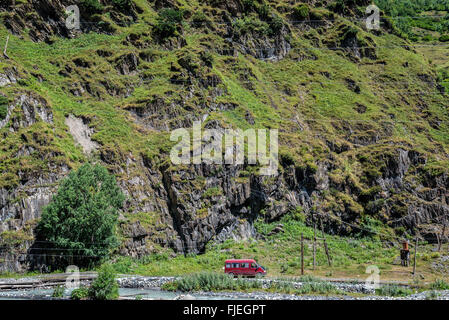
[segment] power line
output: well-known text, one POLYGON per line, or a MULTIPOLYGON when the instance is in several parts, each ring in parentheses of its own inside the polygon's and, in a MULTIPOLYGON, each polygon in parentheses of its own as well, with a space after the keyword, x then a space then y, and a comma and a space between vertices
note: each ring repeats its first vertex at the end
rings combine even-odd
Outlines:
MULTIPOLYGON (((287 24, 300 24, 317 23, 340 22, 344 20, 352 22, 366 22, 368 16, 359 18, 355 18, 354 16, 344 16, 340 15, 335 19, 329 19, 325 18, 320 20, 316 19, 290 20, 286 20, 287 24)), ((179 25, 186 24, 206 26, 209 24, 224 25, 233 25, 238 21, 244 19, 245 17, 240 18, 236 18, 232 21, 216 20, 211 20, 207 19, 203 21, 189 21, 173 22, 172 25, 179 25)), ((395 16, 393 17, 384 15, 380 17, 380 23, 386 23, 386 21, 396 20, 411 19, 442 19, 447 20, 449 15, 437 15, 415 16, 395 16)), ((79 20, 80 24, 91 25, 98 25, 105 24, 106 21, 97 21, 79 20)), ((51 25, 67 25, 66 21, 44 21, 51 25)), ((269 25, 274 24, 278 24, 278 21, 266 21, 260 20, 264 23, 269 25)), ((142 21, 138 21, 130 23, 130 25, 139 24, 149 24, 142 21)))

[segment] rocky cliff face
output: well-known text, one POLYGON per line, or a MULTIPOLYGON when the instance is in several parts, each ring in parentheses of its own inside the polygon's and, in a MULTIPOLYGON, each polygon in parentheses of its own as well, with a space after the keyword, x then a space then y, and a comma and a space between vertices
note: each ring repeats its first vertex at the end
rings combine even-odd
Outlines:
MULTIPOLYGON (((173 248, 176 253, 202 253, 209 241, 242 240, 258 237, 253 224, 256 219, 274 221, 287 214, 299 211, 310 225, 319 218, 328 233, 344 235, 354 234, 367 217, 381 222, 399 235, 418 231, 428 240, 434 239, 448 213, 447 129, 447 97, 442 93, 430 96, 415 93, 420 90, 436 90, 437 81, 431 66, 412 50, 402 48, 390 55, 380 50, 393 39, 402 45, 404 40, 392 36, 387 28, 375 35, 347 20, 337 21, 340 13, 327 1, 321 5, 309 2, 310 12, 301 19, 314 21, 300 24, 292 5, 276 1, 204 1, 201 8, 187 7, 184 16, 187 22, 164 40, 155 32, 156 17, 162 17, 162 8, 178 9, 183 6, 176 1, 147 1, 145 5, 132 3, 127 9, 115 7, 113 1, 101 1, 102 9, 95 14, 88 13, 80 0, 82 19, 81 30, 71 31, 64 26, 66 0, 2 2, 0 10, 4 17, 1 35, 12 35, 8 58, 0 63, 0 91, 8 100, 5 116, 0 122, 2 142, 0 157, 0 270, 21 271, 37 261, 26 252, 33 243, 33 228, 62 178, 82 161, 100 161, 117 175, 121 188, 127 196, 126 206, 120 218, 121 254, 140 257, 156 251, 162 246, 173 248), (273 176, 261 176, 253 165, 172 165, 168 159, 170 147, 167 131, 183 127, 188 128, 200 119, 206 128, 252 127, 280 128, 280 171, 273 176), (397 56, 407 57, 407 63, 397 56), (32 57, 38 54, 39 63, 32 57)), ((367 1, 352 1, 345 14, 358 17, 367 1)))

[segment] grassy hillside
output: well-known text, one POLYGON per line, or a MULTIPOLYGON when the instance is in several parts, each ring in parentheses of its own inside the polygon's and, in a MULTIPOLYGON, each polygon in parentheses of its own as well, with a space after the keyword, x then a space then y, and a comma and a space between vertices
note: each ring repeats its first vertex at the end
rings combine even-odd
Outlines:
MULTIPOLYGON (((225 257, 254 256, 276 274, 298 274, 298 236, 303 231, 310 238, 312 212, 320 212, 338 225, 339 235, 328 236, 334 263, 333 268, 327 267, 322 246, 318 250, 318 274, 337 276, 351 274, 363 275, 367 264, 377 264, 394 279, 397 268, 390 265, 398 254, 398 237, 409 237, 414 231, 391 223, 408 215, 411 200, 426 205, 443 203, 439 198, 420 197, 447 175, 449 162, 448 65, 448 43, 439 40, 447 33, 447 8, 437 6, 413 8, 414 12, 402 12, 406 6, 390 7, 381 0, 378 5, 394 19, 406 15, 427 15, 435 9, 442 18, 413 19, 406 25, 383 21, 382 31, 368 31, 363 22, 365 1, 324 1, 314 4, 256 0, 232 1, 78 1, 82 12, 82 32, 69 36, 46 31, 29 7, 30 1, 16 1, 15 11, 0 10, 0 45, 10 36, 7 51, 8 59, 0 59, 0 73, 14 72, 18 81, 0 88, 2 106, 15 105, 21 95, 36 96, 53 112, 53 123, 40 121, 11 130, 12 124, 25 118, 23 110, 14 107, 8 124, 0 128, 0 190, 18 190, 35 176, 47 177, 66 166, 70 170, 87 161, 102 161, 128 189, 130 202, 122 217, 124 227, 137 223, 151 230, 146 246, 154 253, 131 267, 131 258, 119 258, 125 271, 149 274, 176 274, 204 269, 219 270, 225 257), (307 222, 285 220, 286 233, 253 243, 209 244, 203 256, 168 259, 172 250, 159 245, 167 224, 157 206, 143 209, 132 203, 133 192, 158 190, 163 181, 129 184, 133 177, 142 176, 142 166, 128 164, 144 162, 154 171, 172 167, 167 158, 172 144, 169 139, 170 129, 191 126, 192 120, 205 118, 223 128, 279 128, 281 175, 287 176, 289 168, 315 174, 322 163, 329 164, 330 187, 319 191, 319 204, 302 212, 308 217, 307 222), (399 148, 417 155, 405 177, 407 188, 380 188, 377 179, 389 179, 399 148), (101 147, 88 156, 72 136, 65 122, 70 114, 82 119, 93 131, 91 139, 101 147), (380 224, 389 237, 381 238, 364 235, 339 221, 347 221, 363 226, 371 221, 380 224), (422 46, 425 36, 418 36, 414 28, 432 31, 431 46, 422 46), (11 25, 25 25, 19 32, 11 32, 11 25)), ((440 258, 431 254, 430 247, 419 259, 424 274, 431 273, 430 262, 440 258)), ((193 214, 194 219, 207 217, 209 201, 193 214)), ((255 224, 262 235, 277 222, 255 224)), ((307 266, 310 271, 310 243, 306 246, 307 266)), ((14 200, 18 202, 30 195, 22 191, 14 200)), ((204 179, 197 179, 197 189, 205 189, 204 179)), ((0 109, 0 119, 6 119, 7 109, 0 109)), ((21 240, 20 230, 8 231, 21 240)), ((235 178, 247 180, 251 172, 235 178)), ((191 185, 179 175, 178 182, 191 185)), ((194 192, 186 186, 185 195, 194 192)))

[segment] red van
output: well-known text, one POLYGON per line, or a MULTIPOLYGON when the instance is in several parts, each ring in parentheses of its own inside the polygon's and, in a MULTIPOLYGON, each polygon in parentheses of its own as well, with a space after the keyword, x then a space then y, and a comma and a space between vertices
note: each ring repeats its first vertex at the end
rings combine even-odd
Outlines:
POLYGON ((257 262, 253 259, 232 259, 225 261, 225 273, 234 275, 251 276, 263 276, 267 274, 265 268, 257 264, 257 262))

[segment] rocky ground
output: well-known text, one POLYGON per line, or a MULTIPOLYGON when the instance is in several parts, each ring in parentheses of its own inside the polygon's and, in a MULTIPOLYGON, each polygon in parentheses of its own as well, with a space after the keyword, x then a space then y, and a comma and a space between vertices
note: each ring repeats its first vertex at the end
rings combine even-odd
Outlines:
MULTIPOLYGON (((218 299, 229 299, 284 300, 429 300, 449 300, 449 290, 416 292, 406 297, 397 297, 381 296, 375 295, 374 289, 367 287, 364 283, 344 282, 334 282, 336 288, 344 293, 338 295, 334 294, 328 295, 313 294, 299 295, 260 291, 256 292, 208 292, 180 293, 172 299, 177 300, 218 299)), ((137 295, 141 296, 143 300, 163 300, 168 299, 163 297, 155 298, 146 296, 150 291, 155 297, 163 284, 174 280, 176 277, 154 277, 132 276, 124 276, 117 279, 121 289, 122 288, 142 289, 142 294, 130 295, 125 296, 121 298, 134 300, 137 295)), ((51 286, 41 286, 38 291, 22 290, 0 290, 0 299, 51 299, 51 286)), ((263 281, 263 288, 268 288, 273 282, 282 281, 275 279, 247 279, 247 281, 263 281)), ((21 283, 25 279, 1 279, 1 283, 21 283)), ((292 283, 295 288, 299 288, 306 283, 293 281, 292 283)), ((39 280, 39 277, 28 277, 25 281, 39 280)), ((90 281, 81 281, 81 285, 88 285, 90 281)))

